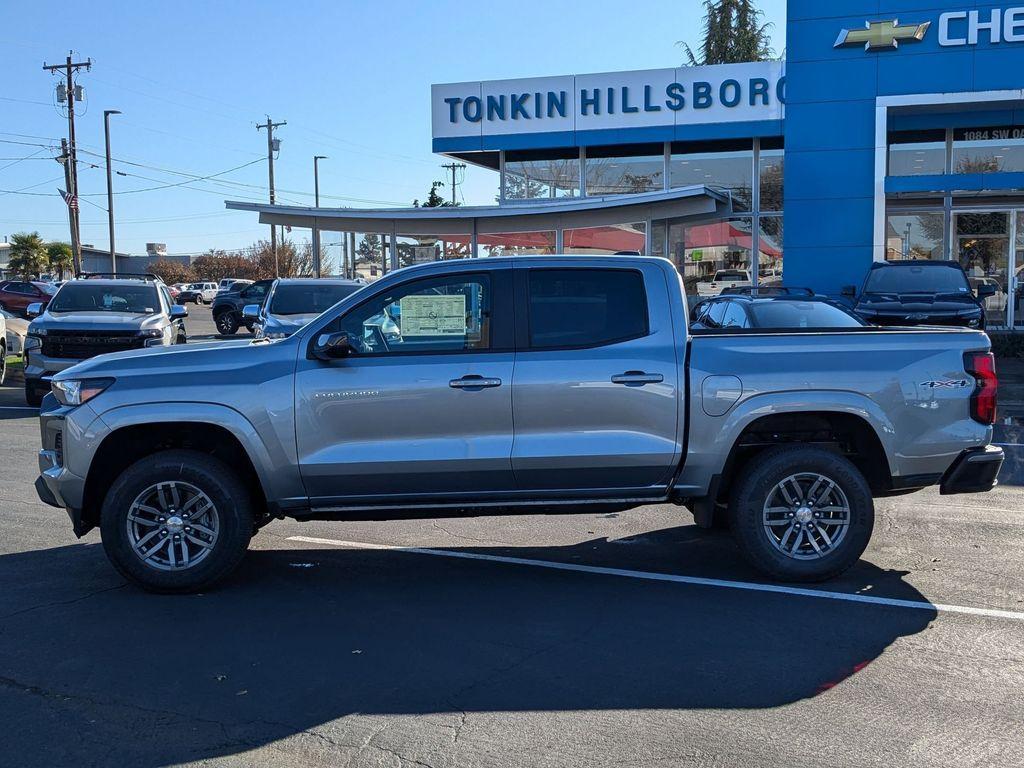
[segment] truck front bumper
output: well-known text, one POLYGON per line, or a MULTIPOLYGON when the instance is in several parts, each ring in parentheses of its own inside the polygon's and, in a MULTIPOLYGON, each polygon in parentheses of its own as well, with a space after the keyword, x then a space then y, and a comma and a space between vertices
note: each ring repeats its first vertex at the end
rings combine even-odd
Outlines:
POLYGON ((37 494, 42 502, 52 506, 65 509, 72 523, 75 534, 80 537, 90 530, 92 526, 83 524, 82 513, 86 479, 74 473, 67 467, 63 440, 67 415, 71 409, 57 405, 52 396, 48 394, 40 414, 41 439, 43 448, 38 453, 39 476, 34 483, 37 494))
POLYGON ((987 492, 997 485, 997 477, 1004 460, 1004 451, 1000 447, 988 445, 981 447, 964 450, 944 474, 940 483, 940 493, 944 495, 953 494, 987 492))

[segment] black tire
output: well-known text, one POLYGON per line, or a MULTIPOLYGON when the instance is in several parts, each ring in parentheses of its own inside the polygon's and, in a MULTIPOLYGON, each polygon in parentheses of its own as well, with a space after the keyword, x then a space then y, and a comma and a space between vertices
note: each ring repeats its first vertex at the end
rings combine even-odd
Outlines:
POLYGON ((46 393, 42 391, 32 382, 26 381, 25 386, 25 399, 28 407, 39 408, 46 393))
MULTIPOLYGON (((745 466, 743 476, 730 498, 729 517, 733 534, 741 550, 754 567, 775 579, 796 582, 822 581, 836 576, 851 567, 866 549, 874 525, 874 509, 871 491, 862 473, 845 457, 821 448, 797 446, 780 446, 760 453, 745 466), (780 550, 764 522, 764 510, 780 482, 799 474, 819 475, 835 483, 849 507, 848 524, 842 537, 837 536, 838 528, 829 526, 836 546, 829 550, 819 533, 822 520, 812 520, 806 531, 798 534, 798 538, 781 544, 793 549, 793 541, 803 542, 799 555, 815 559, 799 559, 780 550), (813 551, 811 539, 823 548, 824 555, 813 551)), ((814 499, 809 503, 799 502, 805 516, 845 516, 842 512, 813 512, 814 499)), ((802 513, 772 513, 779 518, 787 516, 794 519, 802 513)), ((781 530, 780 539, 788 528, 784 522, 771 531, 781 530)), ((822 491, 818 490, 814 496, 820 500, 822 491)), ((802 481, 810 485, 811 478, 802 481)))
POLYGON ((218 313, 214 319, 219 335, 226 336, 234 335, 238 331, 240 323, 236 314, 230 310, 225 310, 218 313))
POLYGON ((7 369, 7 352, 5 339, 0 339, 0 385, 3 385, 6 377, 7 369))
POLYGON ((254 530, 254 518, 252 504, 248 491, 236 474, 223 461, 204 453, 187 450, 168 450, 140 459, 122 473, 108 491, 101 512, 101 539, 108 558, 121 575, 148 591, 160 593, 188 593, 203 590, 228 575, 242 560, 254 530), (135 500, 155 484, 172 481, 184 482, 202 491, 213 504, 219 527, 218 536, 206 556, 192 566, 178 570, 161 570, 144 561, 133 549, 129 536, 129 512, 135 500))

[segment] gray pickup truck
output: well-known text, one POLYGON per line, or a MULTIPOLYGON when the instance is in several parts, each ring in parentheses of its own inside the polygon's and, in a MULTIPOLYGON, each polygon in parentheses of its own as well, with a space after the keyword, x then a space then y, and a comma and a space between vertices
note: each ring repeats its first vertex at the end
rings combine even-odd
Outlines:
POLYGON ((997 384, 988 337, 969 329, 837 329, 689 331, 683 283, 670 261, 655 258, 550 256, 437 262, 399 270, 354 293, 286 339, 213 343, 104 355, 55 375, 41 412, 40 476, 35 484, 42 501, 66 509, 78 536, 99 525, 106 553, 120 573, 153 592, 198 591, 224 576, 240 562, 255 531, 275 518, 363 520, 536 512, 590 512, 666 503, 688 507, 701 527, 728 522, 744 555, 771 578, 798 581, 826 580, 852 565, 865 550, 874 522, 873 499, 939 484, 943 493, 985 492, 994 486, 1004 454, 991 444, 997 384))

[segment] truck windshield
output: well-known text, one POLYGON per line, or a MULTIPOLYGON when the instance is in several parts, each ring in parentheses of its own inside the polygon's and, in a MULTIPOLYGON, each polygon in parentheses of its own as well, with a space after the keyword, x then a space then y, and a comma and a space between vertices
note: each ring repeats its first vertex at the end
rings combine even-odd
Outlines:
POLYGON ((818 301, 780 300, 768 300, 761 302, 754 302, 750 308, 756 328, 821 328, 858 327, 866 325, 862 321, 834 305, 818 301))
POLYGON ((917 266, 889 266, 871 270, 865 286, 865 293, 924 293, 933 294, 956 293, 968 293, 970 289, 967 279, 959 269, 940 265, 930 266, 921 265, 917 266))
POLYGON ((344 298, 358 290, 361 286, 352 284, 289 284, 278 286, 274 291, 269 312, 276 315, 320 314, 344 298))
POLYGON ((63 285, 48 306, 48 312, 55 313, 105 311, 138 314, 152 314, 159 311, 160 304, 156 288, 151 285, 133 284, 127 281, 122 285, 92 285, 86 281, 76 282, 63 285))

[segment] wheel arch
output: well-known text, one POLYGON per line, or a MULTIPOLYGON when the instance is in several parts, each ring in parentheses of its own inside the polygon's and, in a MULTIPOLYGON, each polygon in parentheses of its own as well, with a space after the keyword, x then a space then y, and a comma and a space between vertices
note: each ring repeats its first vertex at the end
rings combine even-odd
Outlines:
POLYGON ((103 414, 101 418, 110 430, 99 443, 91 458, 83 490, 82 525, 87 529, 98 524, 100 511, 107 489, 125 469, 139 459, 161 451, 181 448, 195 450, 218 457, 237 472, 248 489, 261 523, 272 515, 274 495, 268 480, 271 461, 256 430, 238 412, 220 406, 200 406, 197 412, 187 413, 176 412, 175 404, 159 404, 165 415, 155 415, 149 407, 137 406, 120 409, 103 414))

